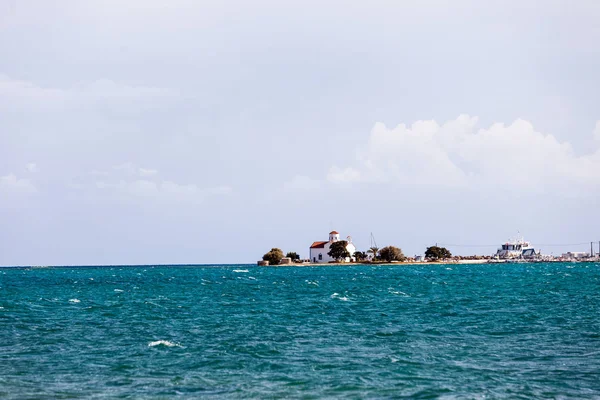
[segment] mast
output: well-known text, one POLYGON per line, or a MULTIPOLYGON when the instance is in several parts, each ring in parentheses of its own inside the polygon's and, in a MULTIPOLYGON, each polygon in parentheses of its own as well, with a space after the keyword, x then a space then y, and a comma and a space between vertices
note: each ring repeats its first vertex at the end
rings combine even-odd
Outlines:
POLYGON ((377 247, 377 245, 373 234, 371 231, 370 236, 370 247, 377 247))

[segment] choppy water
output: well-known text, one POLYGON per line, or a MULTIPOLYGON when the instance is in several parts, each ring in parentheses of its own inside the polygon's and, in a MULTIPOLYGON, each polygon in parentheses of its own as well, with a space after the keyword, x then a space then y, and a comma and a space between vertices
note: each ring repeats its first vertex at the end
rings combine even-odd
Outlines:
POLYGON ((404 398, 600 398, 600 264, 516 264, 512 265, 482 265, 310 267, 261 268, 250 266, 182 267, 124 267, 17 269, 0 269, 0 398, 81 398, 128 397, 132 398, 209 397, 234 398, 404 398))

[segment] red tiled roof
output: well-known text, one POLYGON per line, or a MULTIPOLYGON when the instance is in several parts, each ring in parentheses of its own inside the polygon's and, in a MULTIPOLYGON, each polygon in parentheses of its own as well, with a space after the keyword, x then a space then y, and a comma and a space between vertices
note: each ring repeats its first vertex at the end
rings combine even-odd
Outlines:
POLYGON ((332 232, 329 233, 331 234, 338 234, 340 233, 336 231, 332 231, 332 232))
POLYGON ((318 242, 314 242, 310 247, 311 248, 324 248, 328 241, 316 241, 318 242))

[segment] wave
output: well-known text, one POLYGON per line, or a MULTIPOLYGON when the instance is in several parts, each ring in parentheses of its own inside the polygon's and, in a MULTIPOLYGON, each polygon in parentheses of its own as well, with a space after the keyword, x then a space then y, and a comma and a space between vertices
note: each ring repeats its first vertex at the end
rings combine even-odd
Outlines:
POLYGON ((80 303, 80 300, 78 299, 70 299, 69 302, 72 303, 80 303))
POLYGON ((398 295, 406 297, 410 297, 411 296, 406 293, 401 291, 396 291, 391 288, 389 289, 388 289, 390 294, 398 295))
POLYGON ((164 346, 169 347, 182 347, 182 346, 176 343, 171 342, 166 340, 159 340, 157 341, 149 342, 148 347, 164 346))
POLYGON ((246 269, 242 270, 238 269, 236 269, 234 270, 233 271, 233 272, 242 273, 247 273, 250 271, 246 269))
POLYGON ((336 293, 335 293, 330 296, 333 299, 337 299, 343 301, 349 301, 349 298, 345 296, 341 296, 340 294, 336 293))

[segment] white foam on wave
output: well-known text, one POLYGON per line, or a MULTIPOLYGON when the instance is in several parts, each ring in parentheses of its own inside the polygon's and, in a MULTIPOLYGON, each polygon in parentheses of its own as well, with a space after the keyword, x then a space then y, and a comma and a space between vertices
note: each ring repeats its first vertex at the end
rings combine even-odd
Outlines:
POLYGON ((118 292, 119 293, 120 292, 124 292, 124 290, 118 289, 114 289, 114 292, 118 292))
POLYGON ((391 294, 398 295, 406 297, 410 297, 411 296, 401 291, 397 291, 390 289, 389 288, 389 293, 391 294))
POLYGON ((235 269, 237 270, 233 270, 233 272, 240 273, 247 273, 250 271, 246 269, 243 270, 239 269, 235 269))
POLYGON ((312 285, 319 286, 318 281, 311 281, 307 280, 305 281, 308 285, 312 285))
POLYGON ((175 343, 165 340, 157 340, 159 341, 155 341, 148 343, 148 347, 164 346, 169 347, 183 347, 179 344, 175 343))
POLYGON ((80 300, 78 299, 70 299, 69 302, 72 303, 80 303, 80 300))
POLYGON ((337 299, 343 301, 349 301, 349 298, 345 296, 341 296, 340 294, 336 293, 335 293, 331 295, 332 300, 333 299, 337 299))
POLYGON ((256 280, 256 278, 251 276, 247 278, 251 280, 256 280))

